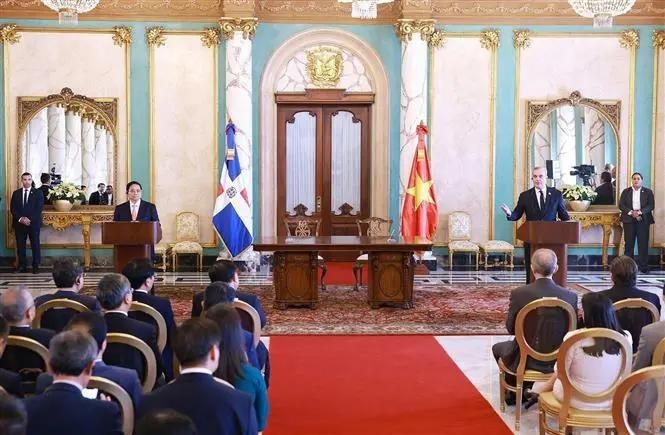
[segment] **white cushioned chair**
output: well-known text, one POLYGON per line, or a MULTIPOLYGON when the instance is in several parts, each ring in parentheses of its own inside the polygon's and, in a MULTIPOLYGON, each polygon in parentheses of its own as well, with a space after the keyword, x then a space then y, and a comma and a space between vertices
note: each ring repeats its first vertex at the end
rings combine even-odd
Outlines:
POLYGON ((461 211, 455 211, 450 214, 448 223, 449 235, 448 252, 449 250, 449 266, 452 271, 453 264, 453 255, 459 252, 475 254, 475 262, 476 270, 478 270, 479 260, 479 255, 480 247, 475 243, 471 242, 471 218, 468 213, 461 211))

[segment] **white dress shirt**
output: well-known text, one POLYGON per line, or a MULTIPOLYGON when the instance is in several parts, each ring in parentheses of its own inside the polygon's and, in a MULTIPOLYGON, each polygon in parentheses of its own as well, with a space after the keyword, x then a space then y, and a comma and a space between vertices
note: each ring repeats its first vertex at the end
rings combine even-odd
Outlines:
POLYGON ((212 376, 213 372, 208 369, 201 367, 192 367, 190 368, 185 368, 180 371, 181 375, 189 373, 196 373, 207 374, 212 376))
POLYGON ((641 192, 641 188, 636 190, 633 187, 632 194, 632 209, 635 210, 641 210, 640 196, 641 192))
POLYGON ((540 190, 537 188, 533 188, 535 189, 536 199, 537 203, 540 209, 540 195, 542 195, 543 200, 543 204, 545 204, 547 200, 547 192, 546 188, 540 190))

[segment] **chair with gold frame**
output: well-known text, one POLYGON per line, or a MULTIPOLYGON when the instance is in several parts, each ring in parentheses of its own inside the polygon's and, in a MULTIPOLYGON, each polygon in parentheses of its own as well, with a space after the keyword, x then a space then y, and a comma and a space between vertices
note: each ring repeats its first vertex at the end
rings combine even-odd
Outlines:
POLYGON ((475 267, 478 271, 479 261, 479 255, 480 247, 471 241, 471 217, 468 213, 461 211, 455 211, 450 213, 448 222, 449 238, 448 246, 449 258, 449 266, 452 271, 453 265, 453 258, 454 254, 459 252, 475 254, 475 267))
MULTIPOLYGON (((378 217, 368 217, 370 218, 356 220, 356 224, 358 229, 358 235, 361 237, 365 236, 370 237, 390 237, 390 229, 393 223, 392 219, 386 219, 378 217)), ((357 257, 353 266, 353 270, 355 281, 354 290, 358 291, 360 286, 362 286, 362 268, 368 261, 368 254, 364 253, 357 257)))
MULTIPOLYGON (((665 365, 655 365, 638 370, 625 378, 617 388, 613 398, 612 411, 612 418, 618 434, 625 435, 635 435, 639 432, 634 431, 628 421, 626 409, 626 403, 632 389, 637 385, 643 382, 656 382, 658 389, 658 403, 655 408, 653 413, 652 422, 662 422, 663 418, 663 405, 665 402, 665 365)), ((654 435, 659 432, 660 426, 656 427, 657 423, 652 425, 652 432, 654 435)))
POLYGON ((85 312, 90 310, 85 305, 76 301, 64 298, 59 299, 52 299, 38 306, 35 311, 35 316, 32 322, 32 328, 42 328, 41 323, 43 315, 48 311, 52 309, 66 309, 73 310, 77 312, 85 312))
POLYGON ((122 425, 124 435, 132 435, 134 426, 134 406, 130 396, 120 385, 108 379, 96 376, 92 376, 88 383, 87 388, 91 388, 98 389, 99 392, 109 397, 120 406, 122 415, 122 425))
MULTIPOLYGON (((662 382, 658 384, 658 399, 652 417, 652 432, 654 435, 658 433, 660 427, 665 426, 665 384, 662 382)), ((665 338, 659 342, 654 351, 652 358, 652 366, 665 366, 665 338)))
POLYGON ((572 427, 609 430, 614 428, 614 424, 611 410, 593 411, 582 410, 571 407, 571 399, 575 398, 582 401, 596 403, 611 400, 618 386, 630 373, 632 362, 632 347, 625 335, 616 331, 605 328, 589 328, 573 332, 563 343, 559 350, 557 361, 558 370, 557 375, 563 389, 563 401, 557 400, 552 391, 544 392, 539 395, 539 422, 540 434, 556 434, 563 435, 567 433, 567 428, 572 427), (611 386, 605 390, 596 394, 587 393, 579 389, 569 378, 566 368, 566 356, 573 346, 581 341, 590 338, 604 338, 611 339, 620 345, 621 367, 619 374, 611 386), (547 423, 548 416, 556 419, 558 423, 558 429, 551 428, 547 423))
MULTIPOLYGON (((318 237, 321 223, 321 220, 316 218, 297 213, 295 216, 287 216, 283 218, 287 236, 292 237, 318 237)), ((327 267, 324 258, 318 254, 317 262, 318 266, 322 271, 321 282, 321 290, 325 291, 326 287, 325 282, 325 277, 327 273, 327 267)), ((303 213, 307 209, 303 207, 304 208, 303 213)))
POLYGON ((234 300, 233 305, 240 317, 242 328, 252 333, 253 337, 253 347, 256 348, 259 343, 261 335, 261 326, 260 317, 256 309, 246 302, 239 300, 234 300))
POLYGON ((168 332, 165 320, 161 314, 153 307, 143 303, 133 301, 128 312, 139 312, 144 314, 150 318, 150 323, 151 323, 157 326, 157 345, 160 352, 163 352, 167 342, 168 332))
POLYGON ((118 344, 131 347, 140 352, 145 362, 145 366, 144 379, 141 379, 142 387, 144 394, 151 392, 156 382, 157 376, 157 371, 155 355, 150 347, 143 341, 129 334, 117 333, 107 333, 107 344, 118 344))
MULTIPOLYGON (((523 307, 517 315, 515 323, 515 338, 520 351, 520 357, 517 369, 514 372, 507 368, 502 359, 498 359, 500 387, 500 410, 505 413, 505 394, 506 390, 514 392, 518 398, 522 397, 523 382, 546 381, 553 375, 526 368, 528 358, 546 362, 553 361, 558 357, 559 348, 549 353, 541 353, 531 347, 526 339, 524 331, 524 325, 528 315, 534 311, 544 309, 560 309, 568 316, 568 331, 576 330, 577 316, 570 304, 560 299, 552 297, 545 297, 531 302, 523 307), (516 378, 515 386, 509 385, 504 377, 508 373, 516 378)), ((515 431, 520 431, 521 406, 517 405, 515 409, 515 431)))
MULTIPOLYGON (((31 373, 30 379, 38 373, 45 371, 48 367, 49 353, 48 349, 43 345, 37 341, 26 337, 9 335, 7 341, 5 352, 11 347, 21 348, 36 354, 42 360, 43 366, 41 367, 24 367, 20 368, 19 372, 23 377, 31 373)), ((28 381, 22 380, 25 389, 26 385, 31 386, 35 384, 32 380, 28 381)), ((29 391, 33 391, 35 390, 31 387, 26 389, 29 391)))
POLYGON ((178 254, 193 254, 197 256, 198 271, 202 270, 203 247, 199 242, 200 237, 199 224, 199 216, 192 212, 181 212, 176 215, 176 241, 171 247, 172 264, 174 273, 177 269, 177 258, 178 254))
POLYGON ((154 246, 154 250, 156 255, 160 255, 162 259, 162 265, 157 267, 163 271, 161 272, 166 272, 168 267, 168 259, 171 254, 171 246, 167 243, 160 243, 154 246))
POLYGON ((502 263, 508 268, 514 269, 514 246, 506 241, 500 240, 489 240, 481 245, 480 248, 484 258, 484 267, 487 271, 489 266, 488 259, 490 254, 498 254, 503 255, 504 259, 502 263))
POLYGON ((614 308, 617 313, 621 310, 626 309, 642 309, 648 311, 651 315, 652 321, 648 324, 657 322, 660 318, 660 314, 656 306, 650 302, 640 298, 629 298, 613 303, 614 308))

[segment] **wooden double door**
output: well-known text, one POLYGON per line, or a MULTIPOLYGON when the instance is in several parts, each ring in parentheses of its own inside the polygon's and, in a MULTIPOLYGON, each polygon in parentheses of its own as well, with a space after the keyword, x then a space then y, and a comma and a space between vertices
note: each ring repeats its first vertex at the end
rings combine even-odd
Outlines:
POLYGON ((288 217, 303 216, 320 220, 319 236, 347 235, 358 235, 356 220, 370 216, 371 157, 370 152, 370 119, 371 103, 367 101, 350 104, 342 101, 308 102, 306 97, 303 101, 296 101, 292 99, 280 105, 278 97, 277 124, 277 181, 278 191, 276 212, 278 235, 288 235, 284 219, 288 217))

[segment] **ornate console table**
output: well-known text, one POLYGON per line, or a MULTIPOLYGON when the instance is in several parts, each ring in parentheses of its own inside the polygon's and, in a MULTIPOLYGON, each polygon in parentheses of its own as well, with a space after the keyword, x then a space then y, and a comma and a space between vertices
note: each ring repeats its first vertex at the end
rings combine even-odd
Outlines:
MULTIPOLYGON (((602 253, 602 261, 603 267, 608 267, 608 256, 609 244, 612 228, 615 226, 622 229, 619 210, 612 209, 610 210, 604 210, 580 212, 569 212, 569 214, 573 220, 580 222, 583 230, 596 225, 601 226, 603 230, 602 253)), ((620 250, 621 243, 620 241, 615 247, 620 250)))
POLYGON ((43 224, 51 226, 56 230, 61 231, 70 226, 75 225, 81 225, 84 245, 84 267, 87 272, 90 268, 90 254, 91 250, 90 233, 91 225, 96 224, 100 224, 103 222, 109 222, 113 220, 114 206, 82 206, 67 212, 60 212, 56 211, 48 205, 43 212, 43 224))

